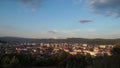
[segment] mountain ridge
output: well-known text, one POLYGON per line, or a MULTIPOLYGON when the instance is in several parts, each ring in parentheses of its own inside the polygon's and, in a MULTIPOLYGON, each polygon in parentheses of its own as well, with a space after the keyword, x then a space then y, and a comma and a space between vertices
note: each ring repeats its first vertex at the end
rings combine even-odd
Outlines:
POLYGON ((45 39, 41 39, 29 38, 15 37, 0 37, 0 41, 11 42, 45 42, 46 43, 59 42, 57 43, 66 42, 70 43, 75 42, 82 43, 95 44, 116 44, 120 42, 120 39, 104 39, 98 38, 94 39, 82 38, 74 38, 60 39, 51 39, 53 38, 45 39))

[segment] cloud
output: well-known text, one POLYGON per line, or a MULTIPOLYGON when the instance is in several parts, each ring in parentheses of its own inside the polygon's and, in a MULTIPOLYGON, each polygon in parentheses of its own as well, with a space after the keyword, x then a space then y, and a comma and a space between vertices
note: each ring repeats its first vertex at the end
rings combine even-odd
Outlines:
POLYGON ((40 7, 41 7, 42 2, 46 0, 8 0, 11 1, 16 2, 22 4, 23 6, 27 6, 31 7, 32 12, 33 11, 37 11, 35 10, 38 9, 40 7))
POLYGON ((47 32, 51 34, 56 34, 58 32, 55 30, 51 30, 47 32))
POLYGON ((92 22, 92 20, 84 19, 80 19, 79 23, 80 22, 82 24, 92 22))
POLYGON ((43 0, 13 0, 19 2, 20 2, 26 5, 29 4, 33 5, 37 5, 41 3, 43 0))
POLYGON ((77 32, 81 31, 81 29, 75 29, 77 30, 73 30, 77 32))
POLYGON ((82 0, 73 0, 74 3, 77 4, 82 2, 82 0))
POLYGON ((97 30, 93 29, 89 29, 86 31, 91 32, 95 32, 97 30))
POLYGON ((102 14, 106 16, 116 15, 116 17, 120 17, 120 0, 91 0, 89 1, 90 5, 96 13, 102 14))

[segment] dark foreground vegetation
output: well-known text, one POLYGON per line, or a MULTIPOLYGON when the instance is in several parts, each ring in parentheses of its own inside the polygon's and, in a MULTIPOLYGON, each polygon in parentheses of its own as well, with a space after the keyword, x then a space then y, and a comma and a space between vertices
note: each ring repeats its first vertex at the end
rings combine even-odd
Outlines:
MULTIPOLYGON (((111 49, 112 55, 110 56, 106 55, 102 56, 93 57, 89 54, 83 55, 77 54, 79 55, 70 55, 70 54, 63 51, 60 51, 59 54, 57 54, 49 56, 50 57, 48 58, 38 58, 33 55, 29 54, 7 54, 0 56, 0 68, 36 68, 34 67, 39 68, 43 68, 41 67, 46 68, 44 67, 49 68, 49 67, 54 68, 120 68, 120 45, 115 46, 112 50, 111 49)), ((43 55, 47 57, 48 57, 47 55, 43 55)))

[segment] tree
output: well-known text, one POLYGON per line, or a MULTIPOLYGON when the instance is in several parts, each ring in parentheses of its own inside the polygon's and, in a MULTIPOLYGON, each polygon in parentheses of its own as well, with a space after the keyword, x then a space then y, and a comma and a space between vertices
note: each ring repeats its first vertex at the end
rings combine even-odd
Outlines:
POLYGON ((7 57, 2 58, 1 63, 2 67, 4 68, 8 68, 10 65, 10 58, 6 56, 7 57))
POLYGON ((14 55, 11 59, 11 57, 7 55, 1 59, 1 62, 2 68, 16 68, 17 67, 18 68, 20 66, 18 58, 17 59, 14 55))
POLYGON ((116 46, 115 45, 111 51, 112 54, 115 55, 120 55, 120 44, 119 42, 116 46))
POLYGON ((11 67, 14 68, 19 67, 20 66, 19 61, 17 57, 13 56, 13 57, 10 62, 11 67))

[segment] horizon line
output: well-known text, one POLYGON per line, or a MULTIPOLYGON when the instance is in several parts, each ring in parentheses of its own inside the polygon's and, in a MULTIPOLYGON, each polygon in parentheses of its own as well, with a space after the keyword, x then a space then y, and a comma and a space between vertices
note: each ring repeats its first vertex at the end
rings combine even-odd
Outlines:
POLYGON ((36 38, 24 37, 11 36, 0 36, 0 38, 6 38, 4 37, 9 38, 17 38, 30 39, 120 39, 120 38, 89 38, 77 37, 73 37, 61 38, 36 38))

